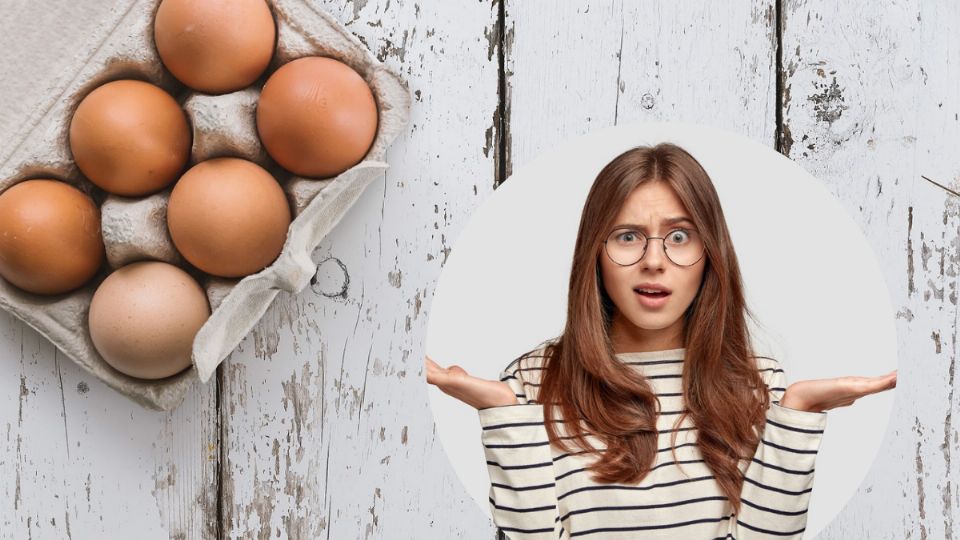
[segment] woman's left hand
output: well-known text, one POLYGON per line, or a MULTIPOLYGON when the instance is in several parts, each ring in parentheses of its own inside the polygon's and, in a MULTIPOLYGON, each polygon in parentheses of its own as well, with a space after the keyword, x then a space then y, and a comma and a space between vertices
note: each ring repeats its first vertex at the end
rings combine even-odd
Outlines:
POLYGON ((821 412, 838 407, 849 406, 861 397, 895 388, 897 380, 897 371, 895 370, 885 375, 873 377, 847 376, 836 378, 798 381, 792 384, 787 388, 780 401, 781 406, 804 411, 815 412, 821 412))

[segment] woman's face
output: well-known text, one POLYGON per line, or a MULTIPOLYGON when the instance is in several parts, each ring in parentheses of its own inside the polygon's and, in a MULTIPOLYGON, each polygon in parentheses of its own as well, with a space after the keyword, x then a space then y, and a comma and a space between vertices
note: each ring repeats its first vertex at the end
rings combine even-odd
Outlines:
MULTIPOLYGON (((678 348, 683 346, 683 315, 696 296, 702 281, 706 260, 705 254, 692 266, 679 266, 666 257, 661 239, 649 240, 646 251, 640 261, 630 266, 621 266, 611 260, 604 248, 600 250, 599 261, 604 289, 615 305, 611 334, 617 352, 627 352, 631 350, 658 350, 664 348, 678 348), (638 292, 644 284, 663 287, 670 293, 658 299, 638 292)), ((638 230, 649 237, 666 237, 678 227, 695 231, 694 223, 674 190, 666 182, 654 181, 638 186, 626 199, 608 233, 623 226, 638 230), (686 221, 670 221, 686 217, 686 221)), ((682 234, 674 238, 684 239, 682 234)))

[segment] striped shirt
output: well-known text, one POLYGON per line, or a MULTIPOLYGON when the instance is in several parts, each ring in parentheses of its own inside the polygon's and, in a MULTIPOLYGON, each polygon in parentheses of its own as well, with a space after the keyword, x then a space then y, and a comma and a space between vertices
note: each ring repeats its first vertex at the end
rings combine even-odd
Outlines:
MULTIPOLYGON (((511 362, 500 377, 513 388, 520 404, 480 409, 481 434, 491 485, 488 498, 495 523, 510 539, 626 538, 704 540, 719 539, 802 538, 814 476, 814 465, 826 422, 826 413, 802 411, 778 405, 787 385, 783 369, 775 359, 757 356, 758 368, 772 396, 761 441, 752 460, 740 460, 740 471, 745 472, 740 515, 736 515, 695 445, 697 433, 689 417, 675 430, 673 425, 684 408, 682 393, 682 369, 685 349, 616 354, 617 358, 641 371, 647 377, 662 406, 657 422, 659 449, 650 473, 637 484, 603 484, 594 482, 585 467, 595 459, 587 454, 565 453, 550 445, 544 424, 543 406, 536 402, 544 358, 542 347, 511 362), (676 462, 671 451, 672 431, 677 431, 676 462)), ((605 448, 600 440, 587 434, 587 440, 596 448, 605 448)), ((560 423, 560 436, 567 435, 560 423)))

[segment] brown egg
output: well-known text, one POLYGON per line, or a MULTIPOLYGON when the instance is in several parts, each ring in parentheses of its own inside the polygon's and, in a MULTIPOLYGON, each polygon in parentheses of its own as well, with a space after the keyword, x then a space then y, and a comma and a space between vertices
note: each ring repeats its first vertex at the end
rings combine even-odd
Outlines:
POLYGON ((91 338, 97 351, 112 367, 129 376, 146 379, 159 379, 179 373, 191 365, 193 339, 210 314, 207 297, 198 283, 182 269, 168 263, 155 261, 142 261, 123 266, 110 274, 97 289, 91 301, 88 320, 91 338))
POLYGON ((47 295, 64 293, 80 287, 97 273, 104 259, 104 246, 102 241, 99 209, 89 197, 78 189, 60 181, 47 179, 35 179, 17 183, 0 194, 0 276, 14 285, 28 292, 47 295))
POLYGON ((269 8, 264 0, 163 0, 158 8, 154 24, 154 37, 159 55, 163 63, 177 79, 193 89, 210 94, 219 94, 239 90, 253 83, 266 69, 272 57, 276 33, 275 24, 269 8))
POLYGON ((198 163, 184 174, 172 190, 167 209, 167 224, 172 239, 179 252, 192 264, 204 272, 223 277, 239 277, 257 272, 273 262, 282 250, 291 220, 290 208, 282 188, 271 174, 256 164, 239 158, 216 158, 198 163))
POLYGON ((85 176, 95 184, 108 192, 125 196, 139 196, 158 191, 176 179, 189 159, 191 143, 191 135, 185 114, 174 98, 157 86, 139 80, 118 80, 103 85, 95 89, 81 101, 71 121, 69 139, 74 160, 85 176))
POLYGON ((287 170, 304 177, 321 178, 336 176, 361 161, 374 141, 378 125, 378 114, 376 101, 368 85, 358 73, 345 64, 331 58, 321 57, 304 57, 292 61, 282 66, 271 75, 263 87, 257 109, 257 126, 260 138, 269 155, 287 170))

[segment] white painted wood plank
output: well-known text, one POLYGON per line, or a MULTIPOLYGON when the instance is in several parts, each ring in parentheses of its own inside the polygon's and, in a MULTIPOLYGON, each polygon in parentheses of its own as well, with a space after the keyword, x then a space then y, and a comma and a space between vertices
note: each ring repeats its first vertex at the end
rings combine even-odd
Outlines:
POLYGON ((145 410, 85 373, 44 338, 4 312, 0 316, 0 364, 5 373, 0 412, 4 434, 0 444, 0 475, 7 480, 0 487, 0 538, 90 538, 94 537, 193 538, 216 534, 216 427, 215 386, 193 388, 177 411, 167 413, 145 410))
POLYGON ((958 257, 960 250, 958 200, 919 177, 923 173, 957 189, 960 167, 952 157, 960 138, 958 119, 960 76, 955 28, 960 12, 955 2, 882 2, 850 4, 787 1, 784 7, 783 52, 786 99, 784 118, 790 157, 825 182, 863 229, 883 267, 894 307, 898 310, 899 373, 898 402, 883 450, 859 492, 820 538, 957 538, 959 464, 954 457, 958 449, 957 432, 952 416, 958 409, 955 393, 958 257))
POLYGON ((625 122, 660 120, 695 122, 730 130, 772 146, 775 128, 775 38, 772 0, 757 2, 713 2, 599 1, 581 0, 559 3, 546 0, 506 1, 507 53, 506 65, 509 87, 510 167, 518 166, 560 141, 601 128, 625 122))
MULTIPOLYGON (((200 538, 216 535, 217 481, 216 385, 195 388, 174 413, 160 413, 143 409, 82 371, 40 335, 4 311, 0 315, 0 369, 4 372, 0 401, 0 424, 4 432, 0 444, 0 474, 5 480, 0 486, 0 538, 200 538)), ((115 26, 130 1, 80 3, 57 0, 40 3, 23 1, 4 4, 0 27, 0 48, 5 51, 0 82, 0 141, 12 141, 47 109, 53 91, 69 83, 77 65, 115 26)))
POLYGON ((314 287, 295 297, 282 294, 252 333, 225 364, 223 381, 224 417, 224 525, 228 538, 426 538, 493 537, 494 526, 459 484, 435 435, 423 374, 423 349, 429 300, 448 250, 474 207, 493 190, 493 149, 486 143, 497 106, 497 58, 489 42, 497 12, 489 3, 464 2, 419 4, 378 1, 348 3, 318 2, 317 7, 329 10, 407 81, 414 98, 409 129, 388 151, 386 177, 374 181, 350 212, 314 254, 320 270, 314 287))

